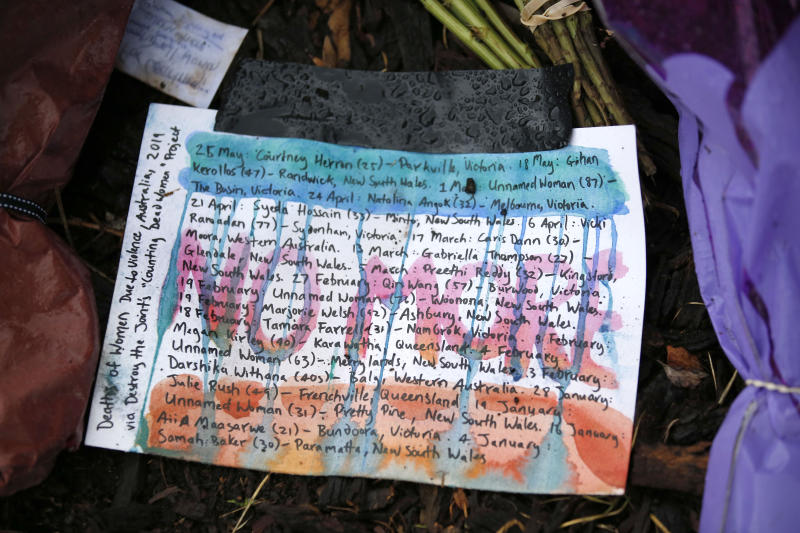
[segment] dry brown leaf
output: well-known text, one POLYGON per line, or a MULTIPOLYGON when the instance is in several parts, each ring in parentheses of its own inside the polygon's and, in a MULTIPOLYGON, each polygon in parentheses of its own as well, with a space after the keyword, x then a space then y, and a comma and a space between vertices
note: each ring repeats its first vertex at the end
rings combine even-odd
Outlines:
POLYGON ((348 63, 351 57, 350 38, 350 11, 352 4, 352 0, 341 0, 335 4, 328 20, 328 26, 331 32, 336 51, 338 63, 348 63))
POLYGON ((679 347, 667 346, 667 364, 661 363, 664 369, 666 375, 670 382, 676 386, 683 388, 696 388, 708 375, 703 368, 697 357, 689 352, 685 348, 679 347))
POLYGON ((681 369, 704 370, 697 356, 692 354, 682 347, 675 347, 667 345, 667 362, 671 368, 681 369))
POLYGON ((326 36, 324 40, 322 52, 322 60, 323 66, 327 67, 332 68, 336 67, 337 63, 337 53, 335 49, 331 40, 330 36, 326 36))
POLYGON ((349 62, 351 57, 350 36, 350 12, 352 5, 352 0, 316 0, 316 5, 325 13, 329 15, 328 24, 332 40, 336 53, 337 64, 341 66, 349 62))
POLYGON ((454 505, 461 510, 461 511, 466 519, 468 516, 468 503, 467 498, 465 493, 462 488, 457 488, 453 493, 452 497, 452 501, 450 507, 450 513, 452 518, 453 512, 453 507, 454 505))

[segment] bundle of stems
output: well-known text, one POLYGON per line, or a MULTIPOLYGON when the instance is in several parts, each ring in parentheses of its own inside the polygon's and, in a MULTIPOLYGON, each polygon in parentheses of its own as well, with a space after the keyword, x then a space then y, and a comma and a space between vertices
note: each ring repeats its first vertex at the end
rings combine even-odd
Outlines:
MULTIPOLYGON (((633 122, 624 105, 601 53, 595 34, 591 12, 584 10, 564 18, 551 21, 531 29, 535 43, 551 64, 572 63, 575 73, 571 101, 576 125, 582 127, 629 124, 633 122)), ((495 69, 518 68, 539 68, 542 64, 537 54, 510 29, 487 0, 420 0, 427 10, 437 18, 442 24, 491 68, 495 69)), ((640 167, 646 175, 651 176, 656 172, 655 163, 637 139, 640 167)), ((521 13, 527 0, 514 0, 521 13)))
POLYGON ((461 41, 492 69, 525 68, 540 68, 542 64, 531 48, 518 37, 507 25, 487 0, 420 0, 424 7, 461 41))

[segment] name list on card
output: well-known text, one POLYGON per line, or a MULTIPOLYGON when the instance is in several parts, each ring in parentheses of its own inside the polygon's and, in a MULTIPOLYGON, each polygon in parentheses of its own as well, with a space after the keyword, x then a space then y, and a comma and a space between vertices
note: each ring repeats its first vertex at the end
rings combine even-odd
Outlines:
POLYGON ((127 24, 117 57, 116 66, 122 71, 172 96, 197 107, 208 107, 246 33, 246 29, 221 23, 171 0, 136 0, 127 24))
POLYGON ((339 146, 307 140, 249 137, 212 131, 214 112, 153 104, 147 122, 87 434, 87 444, 234 466, 300 474, 367 476, 516 492, 568 492, 618 494, 624 490, 631 441, 644 297, 644 239, 633 127, 576 129, 567 148, 539 153, 435 155, 339 146))

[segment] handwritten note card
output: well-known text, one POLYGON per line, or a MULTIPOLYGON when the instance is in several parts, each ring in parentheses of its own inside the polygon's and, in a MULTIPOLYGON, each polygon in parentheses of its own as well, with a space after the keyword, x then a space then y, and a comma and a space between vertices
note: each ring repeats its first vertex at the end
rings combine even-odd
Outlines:
POLYGON ((116 66, 124 72, 162 91, 197 107, 208 107, 246 33, 246 29, 224 24, 212 19, 171 0, 136 0, 118 53, 116 66))
POLYGON ((228 465, 299 474, 331 474, 390 478, 517 492, 622 493, 630 449, 644 298, 644 239, 633 126, 577 129, 568 148, 551 152, 493 155, 434 155, 338 146, 314 141, 252 137, 213 132, 214 112, 153 104, 144 135, 113 302, 89 422, 87 444, 228 465))

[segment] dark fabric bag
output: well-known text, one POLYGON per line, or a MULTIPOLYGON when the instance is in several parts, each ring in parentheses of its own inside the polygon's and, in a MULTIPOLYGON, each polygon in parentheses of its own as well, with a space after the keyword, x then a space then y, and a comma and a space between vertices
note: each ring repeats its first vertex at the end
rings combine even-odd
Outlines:
POLYGON ((0 271, 3 275, 0 288, 0 497, 39 483, 49 473, 60 450, 77 448, 82 438, 84 413, 96 367, 99 341, 95 301, 87 270, 71 249, 35 216, 41 211, 29 201, 44 207, 52 203, 54 190, 66 184, 102 98, 133 1, 78 0, 64 3, 41 0, 10 0, 0 3, 0 102, 0 271))

